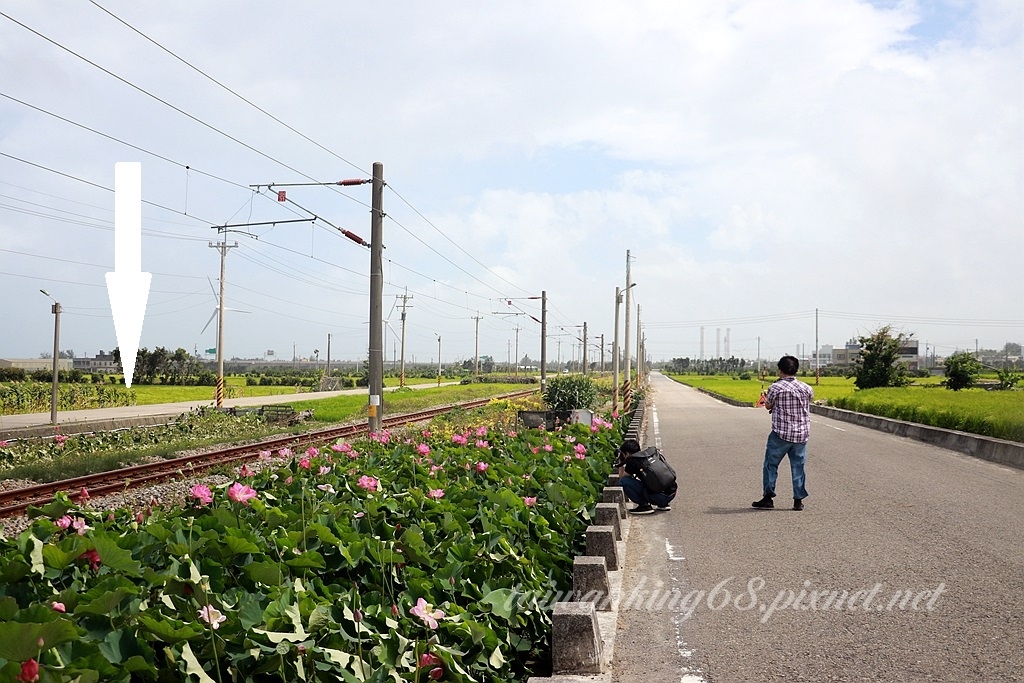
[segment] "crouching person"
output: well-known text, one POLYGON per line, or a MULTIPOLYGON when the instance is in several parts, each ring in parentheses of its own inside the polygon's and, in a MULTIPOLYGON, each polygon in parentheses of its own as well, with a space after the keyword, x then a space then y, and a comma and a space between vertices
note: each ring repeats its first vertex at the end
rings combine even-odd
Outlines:
POLYGON ((676 473, 657 448, 651 447, 642 450, 638 441, 634 439, 626 439, 619 448, 616 463, 618 467, 619 482, 628 498, 637 505, 628 511, 632 514, 649 514, 655 510, 666 511, 671 509, 671 503, 677 493, 676 473))

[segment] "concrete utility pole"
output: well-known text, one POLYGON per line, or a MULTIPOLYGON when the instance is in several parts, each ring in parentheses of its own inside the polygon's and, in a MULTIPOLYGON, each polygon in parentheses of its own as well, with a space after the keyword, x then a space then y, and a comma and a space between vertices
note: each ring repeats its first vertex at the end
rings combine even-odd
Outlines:
POLYGON ((518 377, 518 366, 520 361, 519 354, 519 334, 520 328, 517 326, 515 329, 516 338, 515 345, 515 376, 518 377))
POLYGON ((547 368, 546 370, 547 354, 546 332, 547 328, 547 301, 546 290, 542 290, 541 331, 541 389, 542 395, 546 389, 547 368))
POLYGON ((370 269, 369 338, 369 388, 368 427, 371 432, 380 431, 383 417, 383 306, 382 227, 383 211, 382 202, 384 182, 383 177, 383 166, 381 162, 374 162, 372 176, 370 269))
POLYGON ((636 335, 637 347, 637 378, 636 387, 641 385, 642 360, 641 347, 641 319, 640 315, 641 307, 638 303, 637 306, 636 335))
POLYGON ((217 408, 223 408, 224 386, 224 354, 223 350, 224 334, 224 326, 225 274, 225 266, 226 256, 229 249, 238 247, 238 242, 228 246, 226 239, 227 231, 224 231, 221 243, 209 243, 208 247, 218 249, 220 253, 220 278, 218 304, 217 364, 218 369, 215 399, 217 408))
POLYGON ((442 354, 442 339, 440 334, 437 335, 438 343, 438 367, 437 384, 439 388, 441 384, 442 370, 441 352, 442 354))
POLYGON ((331 349, 331 333, 328 333, 327 350, 326 362, 325 369, 325 377, 330 377, 330 371, 331 349))
POLYGON ((613 351, 613 412, 618 412, 619 396, 620 353, 619 344, 619 332, 620 328, 619 313, 619 306, 622 300, 622 296, 620 288, 616 286, 615 293, 614 332, 613 351))
POLYGON ((583 324, 583 337, 582 341, 583 347, 582 354, 583 374, 585 377, 588 373, 588 352, 587 348, 588 332, 588 325, 586 321, 583 324))
POLYGON ((405 387, 405 347, 406 325, 406 311, 408 307, 408 300, 414 298, 408 294, 408 289, 406 286, 404 294, 400 296, 396 295, 396 298, 401 298, 402 302, 401 323, 401 359, 400 382, 400 387, 405 387))
POLYGON ((600 336, 601 341, 600 345, 601 353, 600 373, 601 371, 602 375, 605 370, 605 343, 604 338, 605 336, 603 332, 600 336))
POLYGON ((51 402, 50 423, 56 425, 57 423, 57 410, 59 387, 59 341, 61 304, 45 290, 41 289, 39 291, 51 299, 53 303, 51 310, 55 318, 54 329, 54 344, 52 370, 51 402))
POLYGON ((477 314, 474 318, 475 322, 475 368, 474 372, 475 376, 479 376, 479 321, 482 319, 477 310, 477 314))
POLYGON ((628 401, 631 376, 630 321, 631 298, 630 289, 631 291, 630 251, 626 250, 626 280, 625 297, 624 350, 626 397, 628 401))

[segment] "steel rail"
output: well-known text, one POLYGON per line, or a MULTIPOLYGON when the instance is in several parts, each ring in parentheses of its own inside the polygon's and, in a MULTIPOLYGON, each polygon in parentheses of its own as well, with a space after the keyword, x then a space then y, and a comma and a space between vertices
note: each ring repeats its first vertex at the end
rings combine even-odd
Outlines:
MULTIPOLYGON (((352 424, 266 440, 255 443, 117 469, 8 491, 0 492, 0 517, 9 517, 24 513, 29 507, 43 505, 53 501, 57 492, 68 491, 70 499, 81 501, 84 488, 90 497, 108 495, 181 476, 191 475, 220 466, 240 463, 254 459, 262 451, 275 451, 285 447, 300 448, 315 444, 363 435, 369 430, 367 424, 352 424)), ((535 389, 427 409, 414 413, 383 418, 383 428, 389 428, 426 420, 456 409, 470 409, 485 405, 494 399, 523 397, 535 393, 535 389)))

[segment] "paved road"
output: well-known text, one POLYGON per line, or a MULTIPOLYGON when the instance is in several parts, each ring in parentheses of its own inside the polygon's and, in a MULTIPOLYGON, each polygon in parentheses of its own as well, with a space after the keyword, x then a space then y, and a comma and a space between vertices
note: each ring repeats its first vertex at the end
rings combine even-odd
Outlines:
POLYGON ((924 444, 814 415, 809 450, 806 510, 791 511, 789 469, 784 461, 777 490, 780 508, 763 512, 749 507, 760 496, 762 455, 771 420, 765 410, 731 407, 656 374, 653 378, 654 416, 647 433, 648 442, 658 439, 683 482, 672 511, 636 518, 629 539, 623 601, 633 600, 633 609, 620 609, 613 678, 618 682, 867 681, 929 681, 984 682, 1024 681, 1024 472, 924 444))
MULTIPOLYGON (((136 418, 155 417, 173 417, 204 406, 214 406, 214 400, 210 400, 123 407, 66 411, 59 411, 56 418, 59 424, 65 426, 75 423, 111 422, 136 418)), ((238 398, 224 400, 224 406, 229 407, 258 406, 328 398, 349 394, 367 394, 367 389, 363 387, 329 392, 314 392, 238 398)), ((50 425, 50 412, 0 416, 0 435, 4 435, 5 431, 50 425)), ((406 385, 412 389, 437 388, 436 383, 406 385)), ((459 384, 456 382, 443 382, 441 386, 459 384)), ((386 387, 384 392, 393 391, 398 387, 386 387)))

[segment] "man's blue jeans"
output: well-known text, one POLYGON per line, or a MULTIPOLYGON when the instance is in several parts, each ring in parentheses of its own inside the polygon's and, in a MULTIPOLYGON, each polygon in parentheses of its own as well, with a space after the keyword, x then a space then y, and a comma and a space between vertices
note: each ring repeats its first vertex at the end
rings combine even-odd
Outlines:
POLYGON ((784 457, 788 455, 790 463, 793 482, 793 498, 802 499, 808 496, 805 485, 806 442, 799 443, 786 441, 777 435, 774 429, 768 437, 763 467, 763 491, 765 497, 774 497, 779 465, 784 457))
POLYGON ((676 493, 669 495, 647 491, 642 482, 632 476, 628 475, 620 478, 619 482, 628 498, 639 506, 648 505, 663 507, 669 506, 674 498, 676 493))

